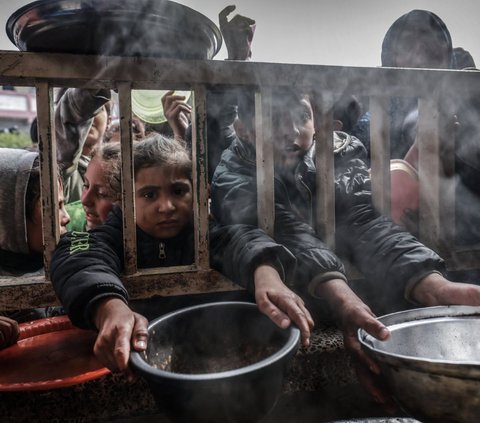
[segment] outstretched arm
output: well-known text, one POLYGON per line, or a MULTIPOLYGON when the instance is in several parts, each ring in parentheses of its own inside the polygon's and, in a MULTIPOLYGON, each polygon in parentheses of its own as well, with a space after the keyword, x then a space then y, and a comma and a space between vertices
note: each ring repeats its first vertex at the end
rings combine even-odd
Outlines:
POLYGON ((314 326, 314 322, 302 299, 285 285, 276 269, 268 264, 264 264, 257 267, 254 273, 255 297, 256 302, 261 312, 268 316, 272 321, 280 327, 286 329, 293 321, 300 330, 303 346, 308 347, 310 342, 310 333, 314 326))
POLYGON ((417 303, 425 306, 448 305, 467 305, 476 306, 480 305, 480 286, 472 283, 464 283, 451 281, 447 279, 439 273, 434 272, 423 278, 416 284, 412 288, 409 298, 417 303))
POLYGON ((310 334, 313 325, 313 321, 301 298, 287 286, 284 281, 292 279, 296 263, 295 257, 283 246, 278 244, 263 231, 255 226, 238 224, 226 225, 220 225, 212 220, 210 226, 210 246, 212 266, 234 282, 244 287, 255 295, 255 299, 260 311, 266 315, 281 328, 287 328, 292 322, 297 325, 301 332, 303 345, 308 346, 310 334), (241 273, 237 269, 242 269, 241 273))
POLYGON ((251 47, 256 25, 254 20, 244 16, 236 14, 229 22, 227 16, 234 11, 236 7, 235 5, 229 5, 222 10, 219 14, 219 21, 220 27, 228 52, 228 60, 249 60, 252 54, 251 47))
POLYGON ((82 152, 85 141, 95 116, 104 105, 110 100, 111 96, 110 90, 104 89, 92 90, 76 88, 68 88, 60 99, 55 110, 55 131, 57 146, 57 160, 66 168, 68 173, 74 170, 68 169, 76 165, 82 152))
POLYGON ((387 340, 390 336, 390 332, 375 316, 370 309, 351 289, 344 280, 334 279, 317 284, 314 294, 316 298, 327 304, 328 309, 331 310, 343 334, 345 348, 352 356, 354 366, 359 380, 377 402, 383 405, 386 411, 393 412, 396 408, 392 399, 382 387, 377 378, 380 373, 380 369, 377 363, 368 356, 362 349, 357 334, 359 328, 363 329, 371 335, 380 340, 387 340))
POLYGON ((174 134, 175 139, 181 140, 185 140, 185 135, 190 122, 190 115, 193 108, 185 102, 186 97, 181 95, 175 95, 175 90, 170 90, 163 95, 161 99, 163 108, 164 114, 174 134))

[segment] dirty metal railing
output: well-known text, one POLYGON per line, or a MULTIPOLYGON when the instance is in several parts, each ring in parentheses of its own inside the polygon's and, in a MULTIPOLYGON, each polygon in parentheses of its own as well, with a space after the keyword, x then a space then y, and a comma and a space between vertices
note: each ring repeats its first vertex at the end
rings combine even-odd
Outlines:
POLYGON ((52 92, 54 87, 110 88, 118 92, 120 112, 124 225, 125 269, 124 282, 133 298, 228 290, 238 288, 209 267, 208 238, 208 189, 207 170, 206 91, 209 85, 239 86, 252 87, 256 90, 258 218, 260 226, 271 234, 273 230, 274 215, 273 194, 273 162, 271 108, 273 88, 281 86, 297 87, 301 90, 312 92, 315 100, 317 184, 318 195, 317 216, 319 234, 333 247, 335 234, 332 123, 333 118, 332 107, 334 100, 344 92, 369 98, 371 116, 371 165, 373 198, 377 207, 388 216, 390 209, 390 183, 388 109, 391 96, 419 96, 419 109, 420 239, 444 254, 451 268, 473 268, 478 262, 480 249, 458 253, 444 248, 452 245, 454 222, 454 198, 441 193, 454 191, 445 189, 445 185, 454 182, 442 179, 442 168, 449 159, 441 161, 439 127, 441 109, 438 102, 450 94, 458 97, 480 93, 480 74, 474 72, 376 68, 367 68, 223 61, 190 61, 29 53, 0 51, 0 84, 36 87, 40 145, 42 194, 46 277, 0 279, 0 310, 54 304, 56 299, 48 279, 51 254, 59 238, 57 217, 56 151, 54 133, 52 92), (195 240, 195 264, 188 266, 137 270, 131 129, 131 89, 163 89, 172 87, 194 91, 194 110, 192 114, 194 167, 193 172, 195 240))

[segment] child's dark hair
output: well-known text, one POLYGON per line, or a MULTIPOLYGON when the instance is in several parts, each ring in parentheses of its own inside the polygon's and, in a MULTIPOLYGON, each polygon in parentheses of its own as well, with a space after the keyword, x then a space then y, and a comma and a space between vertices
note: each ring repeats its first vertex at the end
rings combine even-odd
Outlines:
POLYGON ((178 169, 191 180, 192 176, 192 164, 189 152, 184 142, 166 137, 157 133, 152 133, 142 140, 134 144, 134 170, 136 175, 139 170, 143 168, 154 167, 173 167, 178 169))

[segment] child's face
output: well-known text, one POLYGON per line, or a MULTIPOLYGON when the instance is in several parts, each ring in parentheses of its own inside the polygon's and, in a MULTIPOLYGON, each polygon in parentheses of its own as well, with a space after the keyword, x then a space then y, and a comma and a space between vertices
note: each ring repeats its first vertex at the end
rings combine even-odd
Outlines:
POLYGON ((136 174, 135 179, 136 223, 143 231, 157 238, 163 239, 175 237, 191 222, 193 209, 192 196, 192 186, 190 180, 179 170, 175 168, 155 167, 141 168, 136 174))
POLYGON ((87 229, 90 230, 105 222, 108 215, 112 208, 113 200, 109 194, 104 178, 104 172, 102 166, 102 162, 94 157, 88 165, 84 178, 84 182, 81 200, 86 215, 87 229))
POLYGON ((293 169, 312 145, 313 141, 313 136, 315 131, 314 127, 312 107, 308 99, 304 98, 300 100, 293 100, 286 101, 277 107, 274 107, 273 114, 274 148, 275 146, 275 162, 277 167, 287 169, 293 169))

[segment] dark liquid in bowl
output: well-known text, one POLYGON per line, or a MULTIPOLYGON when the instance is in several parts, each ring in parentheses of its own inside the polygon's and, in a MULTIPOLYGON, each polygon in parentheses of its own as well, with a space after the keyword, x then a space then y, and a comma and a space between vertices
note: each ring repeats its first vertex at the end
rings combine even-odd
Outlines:
POLYGON ((149 364, 156 368, 173 373, 192 374, 201 374, 222 372, 236 369, 251 365, 260 361, 270 356, 276 352, 278 348, 274 346, 248 345, 242 345, 219 348, 213 351, 204 352, 194 351, 187 346, 178 347, 170 354, 159 354, 158 356, 150 357, 149 364))

